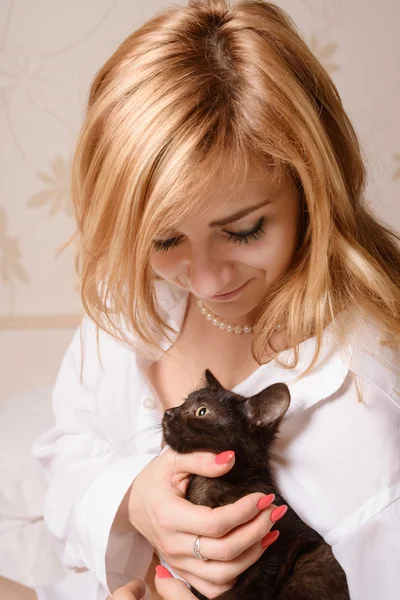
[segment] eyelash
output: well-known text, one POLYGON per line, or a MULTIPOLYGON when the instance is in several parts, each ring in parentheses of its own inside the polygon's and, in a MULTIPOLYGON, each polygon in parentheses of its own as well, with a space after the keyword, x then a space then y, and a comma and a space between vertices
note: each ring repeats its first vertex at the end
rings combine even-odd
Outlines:
MULTIPOLYGON (((244 243, 248 244, 250 239, 261 239, 265 232, 264 226, 265 218, 262 216, 253 230, 247 233, 240 233, 224 232, 228 234, 228 240, 240 244, 244 243)), ((153 247, 155 251, 166 251, 176 246, 179 242, 179 238, 172 238, 167 240, 155 240, 153 243, 153 247)))

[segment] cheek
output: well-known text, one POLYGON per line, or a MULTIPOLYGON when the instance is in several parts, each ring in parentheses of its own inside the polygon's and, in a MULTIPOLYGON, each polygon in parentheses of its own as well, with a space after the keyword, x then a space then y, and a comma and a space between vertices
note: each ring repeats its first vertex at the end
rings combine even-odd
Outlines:
POLYGON ((174 257, 172 252, 157 252, 153 251, 150 256, 150 263, 154 271, 164 279, 172 279, 176 274, 178 270, 178 261, 174 257))
POLYGON ((254 268, 261 269, 268 274, 268 279, 272 279, 285 273, 291 264, 296 249, 297 241, 297 230, 295 225, 289 224, 278 224, 274 227, 271 227, 262 241, 260 239, 260 244, 253 247, 249 253, 247 263, 254 268))

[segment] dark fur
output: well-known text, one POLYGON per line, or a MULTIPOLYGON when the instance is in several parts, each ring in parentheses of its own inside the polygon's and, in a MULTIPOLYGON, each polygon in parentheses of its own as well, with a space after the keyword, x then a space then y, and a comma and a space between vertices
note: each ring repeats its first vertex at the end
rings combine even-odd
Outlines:
MULTIPOLYGON (((275 493, 275 505, 287 504, 277 488, 269 462, 270 450, 278 432, 279 425, 290 404, 290 392, 284 383, 273 384, 252 398, 246 398, 223 388, 216 378, 207 369, 205 387, 191 393, 182 405, 165 411, 163 419, 163 433, 166 443, 178 453, 189 453, 193 451, 207 451, 218 453, 228 450, 235 450, 235 465, 227 474, 218 478, 208 478, 191 474, 186 496, 192 503, 214 508, 231 503, 252 492, 275 493), (196 416, 196 410, 204 405, 206 413, 196 416)), ((279 537, 252 566, 239 576, 234 586, 228 591, 218 596, 219 600, 350 600, 345 573, 334 557, 330 547, 319 534, 305 524, 290 507, 283 518, 275 524, 280 533, 279 537)), ((199 598, 203 600, 203 596, 192 587, 192 592, 199 598)))

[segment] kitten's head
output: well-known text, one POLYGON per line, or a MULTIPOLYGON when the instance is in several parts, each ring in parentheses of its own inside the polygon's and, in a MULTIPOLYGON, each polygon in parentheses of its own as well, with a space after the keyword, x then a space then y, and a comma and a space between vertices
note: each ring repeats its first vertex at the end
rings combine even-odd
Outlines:
POLYGON ((182 405, 165 411, 162 424, 165 442, 178 453, 187 453, 200 450, 218 453, 228 449, 240 453, 263 455, 275 438, 280 422, 290 405, 290 394, 287 386, 283 383, 275 383, 248 399, 224 388, 208 369, 205 372, 205 386, 191 393, 182 405))

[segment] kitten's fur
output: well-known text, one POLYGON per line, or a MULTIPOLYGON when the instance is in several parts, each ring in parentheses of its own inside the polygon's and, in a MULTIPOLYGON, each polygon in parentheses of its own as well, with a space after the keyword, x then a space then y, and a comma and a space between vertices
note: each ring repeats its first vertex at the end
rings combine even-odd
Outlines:
MULTIPOLYGON (((273 384, 249 399, 224 389, 210 371, 205 371, 206 386, 191 393, 182 405, 165 411, 162 424, 164 439, 169 446, 178 453, 189 453, 193 451, 207 451, 219 453, 229 449, 235 451, 235 464, 228 473, 218 478, 208 478, 191 474, 186 496, 194 504, 209 506, 213 508, 231 503, 252 492, 275 493, 275 505, 287 504, 277 488, 269 462, 270 450, 278 431, 279 425, 290 404, 290 394, 287 386, 282 383, 273 384)), ((330 547, 319 534, 304 523, 290 507, 283 518, 275 524, 280 533, 279 538, 269 547, 256 562, 240 575, 232 588, 218 596, 218 600, 350 600, 345 573, 334 557, 330 547)), ((204 599, 203 595, 191 588, 197 598, 204 599)))

